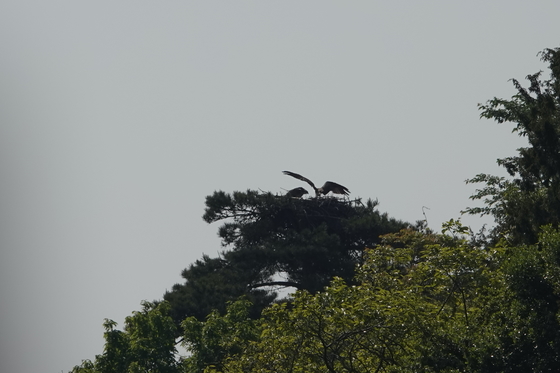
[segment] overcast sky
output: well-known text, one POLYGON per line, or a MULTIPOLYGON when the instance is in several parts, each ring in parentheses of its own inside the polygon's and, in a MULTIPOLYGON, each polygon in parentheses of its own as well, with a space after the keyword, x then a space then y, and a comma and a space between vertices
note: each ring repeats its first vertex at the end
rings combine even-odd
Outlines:
MULTIPOLYGON (((145 300, 158 299, 178 281, 182 270, 205 253, 214 256, 221 250, 216 226, 203 223, 204 197, 216 190, 261 189, 275 193, 304 184, 281 174, 282 169, 301 173, 319 184, 329 179, 349 187, 352 197, 380 199, 380 209, 399 219, 413 222, 421 218, 424 205, 431 228, 439 229, 443 221, 460 216, 475 188, 463 181, 481 172, 503 174, 494 160, 512 155, 524 142, 511 133, 511 126, 480 120, 477 105, 495 96, 508 98, 515 94, 509 78, 520 78, 545 68, 536 53, 560 45, 560 1, 221 1, 1 1, 0 5, 0 371, 8 373, 59 373, 102 352, 104 317, 121 323, 145 300)), ((484 222, 476 218, 462 219, 476 228, 484 222)))

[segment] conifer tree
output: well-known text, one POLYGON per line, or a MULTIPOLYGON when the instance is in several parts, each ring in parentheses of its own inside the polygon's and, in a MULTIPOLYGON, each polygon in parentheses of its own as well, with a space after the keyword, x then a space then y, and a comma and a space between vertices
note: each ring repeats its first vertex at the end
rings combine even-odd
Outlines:
POLYGON ((219 235, 225 248, 219 258, 204 257, 183 271, 184 284, 177 284, 163 297, 172 304, 175 320, 180 321, 189 316, 194 316, 201 320, 214 309, 224 312, 227 303, 245 294, 254 305, 252 316, 257 318, 261 309, 275 300, 274 287, 289 287, 306 290, 314 293, 324 288, 335 275, 351 282, 357 264, 361 263, 365 247, 375 247, 381 235, 397 231, 409 225, 377 211, 377 201, 368 201, 364 204, 359 200, 352 201, 326 197, 305 199, 294 198, 249 190, 230 194, 219 191, 207 197, 204 218, 207 223, 220 222, 219 235))

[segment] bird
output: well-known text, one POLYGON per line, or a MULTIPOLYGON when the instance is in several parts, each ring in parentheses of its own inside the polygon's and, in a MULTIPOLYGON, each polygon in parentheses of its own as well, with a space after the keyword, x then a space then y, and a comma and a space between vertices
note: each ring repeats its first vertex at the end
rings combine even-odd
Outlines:
POLYGON ((284 174, 298 179, 304 181, 310 185, 314 190, 317 197, 321 194, 326 195, 330 192, 336 194, 349 195, 349 190, 345 187, 337 183, 329 181, 325 182, 323 186, 319 188, 316 188, 313 182, 305 177, 296 173, 288 171, 283 171, 284 174))
POLYGON ((349 195, 350 191, 345 187, 337 183, 329 181, 327 181, 322 187, 317 190, 324 195, 325 195, 331 192, 335 194, 349 195))
POLYGON ((307 190, 305 188, 301 187, 298 187, 287 191, 286 196, 296 198, 300 198, 304 196, 305 194, 309 194, 307 190))

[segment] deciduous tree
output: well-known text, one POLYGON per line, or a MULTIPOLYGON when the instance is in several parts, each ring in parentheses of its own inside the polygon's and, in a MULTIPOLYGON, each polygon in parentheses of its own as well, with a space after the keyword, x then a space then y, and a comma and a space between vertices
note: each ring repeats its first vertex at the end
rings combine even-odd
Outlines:
POLYGON ((530 86, 526 89, 518 80, 512 79, 517 92, 510 100, 495 98, 480 106, 481 117, 495 120, 499 123, 514 123, 514 131, 528 140, 529 146, 518 149, 519 155, 498 160, 498 164, 504 167, 511 176, 512 180, 486 174, 480 174, 466 182, 473 183, 486 183, 484 187, 478 190, 471 198, 484 200, 486 206, 466 209, 468 213, 493 215, 497 224, 495 233, 506 235, 514 243, 536 243, 541 226, 551 224, 558 228, 560 221, 560 48, 544 50, 541 54, 541 59, 549 65, 550 78, 542 80, 542 72, 526 76, 530 86))
POLYGON ((337 278, 323 291, 314 294, 304 291, 297 292, 292 303, 275 305, 265 311, 261 323, 262 331, 259 340, 250 343, 244 353, 228 360, 223 372, 446 372, 481 371, 494 365, 484 360, 500 343, 492 335, 491 322, 503 300, 503 281, 497 268, 502 257, 501 252, 472 247, 466 240, 405 230, 398 234, 387 236, 384 244, 368 251, 365 262, 361 265, 354 285, 337 278))
POLYGON ((105 334, 105 345, 103 353, 96 356, 94 362, 86 360, 79 366, 75 366, 71 373, 138 373, 143 372, 176 373, 181 372, 181 367, 176 358, 176 326, 169 313, 170 305, 166 302, 157 303, 143 302, 141 311, 136 311, 130 316, 125 319, 124 331, 116 329, 117 324, 111 320, 104 321, 105 334))

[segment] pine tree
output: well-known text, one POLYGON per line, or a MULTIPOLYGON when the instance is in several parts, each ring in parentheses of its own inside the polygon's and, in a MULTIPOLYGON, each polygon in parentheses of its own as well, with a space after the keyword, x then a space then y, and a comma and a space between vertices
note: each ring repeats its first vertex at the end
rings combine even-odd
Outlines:
POLYGON ((364 248, 373 247, 379 242, 380 235, 397 231, 409 225, 376 210, 377 202, 369 200, 364 204, 359 200, 350 201, 333 198, 320 198, 300 199, 249 190, 230 194, 219 191, 207 197, 204 220, 209 223, 220 221, 219 235, 226 250, 217 258, 204 257, 183 271, 184 284, 177 284, 163 297, 172 304, 175 319, 180 322, 187 316, 194 316, 201 320, 214 309, 224 312, 227 303, 245 294, 254 305, 252 316, 257 317, 262 309, 276 298, 275 287, 288 287, 305 290, 314 293, 324 288, 335 275, 351 282, 354 276, 356 265, 362 262, 364 248))

